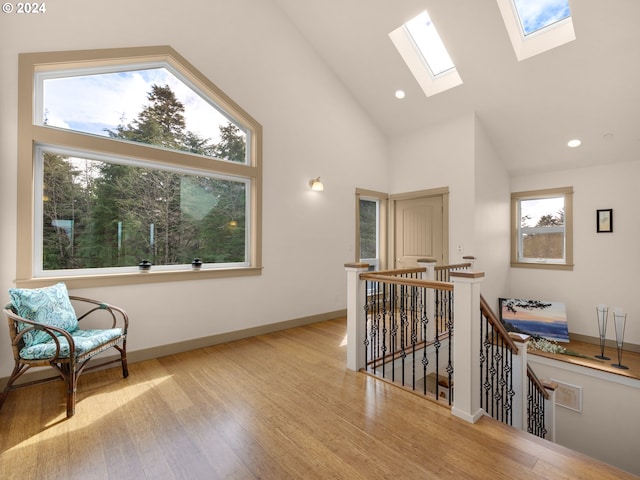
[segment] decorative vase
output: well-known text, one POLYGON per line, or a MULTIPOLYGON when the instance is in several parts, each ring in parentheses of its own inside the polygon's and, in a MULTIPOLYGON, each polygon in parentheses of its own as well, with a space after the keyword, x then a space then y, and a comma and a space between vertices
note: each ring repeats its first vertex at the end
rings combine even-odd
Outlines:
POLYGON ((194 258, 191 265, 193 270, 200 270, 202 266, 203 263, 200 258, 194 258))
POLYGON ((625 327, 626 323, 626 318, 627 314, 623 312, 621 308, 614 308, 614 322, 616 333, 616 341, 618 357, 618 363, 611 366, 621 369, 628 369, 629 367, 622 365, 621 360, 625 327))
POLYGON ((596 306, 598 326, 599 331, 600 345, 600 355, 595 355, 595 358, 606 360, 610 360, 610 357, 604 356, 604 351, 607 325, 608 309, 607 305, 599 304, 601 305, 596 306))
POLYGON ((139 264, 139 270, 142 272, 149 272, 151 268, 152 264, 149 260, 145 259, 143 259, 139 264))

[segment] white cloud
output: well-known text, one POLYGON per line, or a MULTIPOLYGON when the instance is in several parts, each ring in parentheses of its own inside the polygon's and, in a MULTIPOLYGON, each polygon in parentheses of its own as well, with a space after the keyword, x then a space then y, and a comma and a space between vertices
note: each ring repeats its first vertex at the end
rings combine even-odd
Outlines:
POLYGON ((551 24, 568 16, 570 12, 567 0, 538 0, 534 1, 528 0, 513 0, 526 33, 530 33, 551 24))
POLYGON ((521 203, 521 217, 528 216, 530 219, 526 222, 528 226, 535 226, 543 215, 547 215, 556 216, 559 212, 564 210, 564 197, 552 197, 554 198, 533 199, 523 200, 521 203))
POLYGON ((147 97, 153 84, 169 85, 179 100, 185 105, 185 119, 188 130, 196 132, 201 136, 216 141, 219 136, 219 124, 226 125, 227 119, 200 96, 168 71, 162 68, 146 70, 71 77, 45 80, 45 89, 44 104, 47 120, 50 125, 104 135, 106 129, 113 129, 122 123, 131 123, 148 102, 147 97))

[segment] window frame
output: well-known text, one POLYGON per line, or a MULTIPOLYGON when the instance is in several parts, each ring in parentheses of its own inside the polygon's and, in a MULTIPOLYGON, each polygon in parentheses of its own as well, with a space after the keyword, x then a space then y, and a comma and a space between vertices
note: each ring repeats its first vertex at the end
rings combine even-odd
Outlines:
POLYGON ((511 267, 522 268, 530 268, 560 270, 573 270, 574 265, 573 260, 573 187, 561 187, 557 188, 517 192, 511 193, 511 267), (552 198, 557 198, 564 197, 564 213, 565 217, 564 234, 564 261, 558 261, 555 259, 547 261, 545 259, 526 261, 521 261, 520 248, 522 244, 520 226, 521 222, 520 215, 520 202, 526 200, 552 198))
POLYGON ((575 40, 576 38, 571 15, 566 18, 525 36, 519 19, 519 15, 513 0, 496 0, 515 54, 518 61, 522 61, 560 46, 575 40))
POLYGON ((35 287, 47 285, 55 281, 63 281, 71 288, 132 284, 254 275, 260 275, 262 270, 261 238, 262 200, 262 128, 260 124, 172 48, 167 46, 19 54, 18 115, 18 139, 16 284, 21 287, 35 287), (150 162, 158 165, 190 171, 201 171, 248 180, 250 186, 247 225, 249 232, 249 243, 247 265, 220 268, 155 270, 144 273, 127 271, 105 274, 98 273, 51 276, 36 276, 35 270, 35 162, 36 148, 44 146, 150 162), (192 86, 208 97, 246 129, 250 133, 247 148, 249 155, 247 163, 230 162, 173 150, 168 150, 149 145, 121 141, 85 133, 41 125, 37 122, 35 89, 38 75, 44 72, 112 66, 136 68, 139 64, 164 64, 177 72, 192 86))
MULTIPOLYGON (((427 97, 429 97, 463 84, 463 82, 454 64, 453 68, 434 75, 431 67, 404 23, 393 31, 388 34, 390 39, 398 51, 403 60, 427 97)), ((424 10, 419 16, 426 13, 433 23, 428 11, 424 10)), ((444 41, 440 38, 445 48, 444 41)))

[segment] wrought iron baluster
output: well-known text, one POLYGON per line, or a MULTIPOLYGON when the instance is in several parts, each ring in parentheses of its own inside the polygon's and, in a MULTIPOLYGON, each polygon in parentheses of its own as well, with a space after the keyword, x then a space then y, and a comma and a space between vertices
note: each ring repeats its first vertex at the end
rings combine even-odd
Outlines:
POLYGON ((428 366, 429 362, 427 352, 428 328, 427 303, 427 294, 426 289, 423 289, 423 308, 421 314, 422 340, 425 341, 425 346, 423 350, 422 367, 423 365, 423 394, 426 395, 427 393, 427 378, 428 366))
POLYGON ((453 292, 444 292, 448 299, 447 306, 448 304, 447 311, 448 343, 448 362, 446 370, 448 374, 448 402, 451 406, 453 397, 452 392, 453 377, 452 376, 454 371, 453 358, 453 344, 452 337, 454 329, 453 295, 453 292))

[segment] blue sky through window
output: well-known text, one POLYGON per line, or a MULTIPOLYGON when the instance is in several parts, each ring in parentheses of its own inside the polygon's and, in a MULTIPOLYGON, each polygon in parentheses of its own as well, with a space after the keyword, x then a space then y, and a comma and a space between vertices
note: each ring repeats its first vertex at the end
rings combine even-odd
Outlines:
POLYGON ((187 85, 165 68, 151 68, 129 71, 45 79, 43 104, 46 123, 52 126, 105 136, 119 125, 131 123, 148 103, 147 96, 153 84, 162 85, 169 85, 185 108, 185 119, 188 130, 215 141, 219 138, 219 125, 227 125, 228 119, 187 85))
POLYGON ((568 0, 513 0, 523 32, 525 36, 532 34, 557 22, 567 18, 571 16, 568 0))

